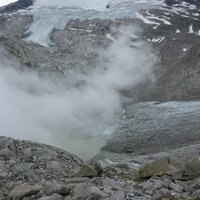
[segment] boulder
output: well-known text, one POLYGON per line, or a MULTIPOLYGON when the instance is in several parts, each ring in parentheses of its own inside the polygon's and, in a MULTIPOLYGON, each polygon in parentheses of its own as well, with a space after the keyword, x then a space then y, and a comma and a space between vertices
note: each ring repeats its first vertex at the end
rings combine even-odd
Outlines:
POLYGON ((49 196, 54 194, 54 193, 65 196, 68 194, 69 194, 70 190, 70 189, 67 185, 61 184, 55 182, 55 183, 50 182, 46 182, 43 187, 43 192, 44 194, 49 196))
POLYGON ((91 196, 96 200, 97 199, 102 199, 108 197, 108 195, 100 190, 99 189, 98 187, 93 186, 89 188, 88 192, 90 195, 91 196))
POLYGON ((52 194, 54 195, 50 196, 43 197, 37 200, 64 200, 64 197, 58 194, 52 194))
POLYGON ((155 192, 156 191, 162 188, 163 186, 163 181, 155 179, 150 179, 140 185, 142 186, 142 191, 146 194, 153 195, 155 192))
POLYGON ((159 193, 162 198, 169 198, 171 195, 171 193, 169 189, 163 188, 159 190, 159 193))
POLYGON ((79 184, 88 183, 90 179, 87 177, 72 177, 68 178, 65 178, 64 180, 65 184, 69 185, 70 184, 79 184))
POLYGON ((125 191, 124 190, 120 190, 118 191, 117 191, 112 195, 110 199, 113 200, 124 200, 125 198, 125 191))
POLYGON ((73 200, 84 200, 89 199, 87 200, 91 199, 100 200, 104 199, 108 197, 108 194, 107 194, 99 189, 99 188, 95 186, 85 185, 81 185, 77 186, 74 190, 74 194, 76 195, 71 198, 73 200))
POLYGON ((85 163, 90 166, 92 166, 97 172, 99 176, 103 171, 103 169, 99 161, 98 161, 94 158, 90 160, 85 163))
POLYGON ((139 174, 140 178, 149 178, 155 175, 162 175, 167 174, 165 175, 170 175, 173 173, 171 172, 177 171, 179 167, 178 162, 170 158, 166 158, 164 159, 160 159, 147 164, 144 166, 139 170, 139 174))
POLYGON ((200 190, 196 190, 192 195, 194 197, 200 197, 200 190))
POLYGON ((12 199, 16 200, 20 199, 19 200, 25 197, 35 195, 40 191, 42 187, 38 185, 34 185, 24 184, 23 185, 19 185, 13 188, 10 192, 8 196, 12 199))
POLYGON ((200 161, 198 160, 194 160, 186 164, 184 168, 185 172, 188 176, 189 179, 193 179, 199 177, 200 177, 200 161))
POLYGON ((93 166, 87 165, 83 165, 79 171, 74 175, 77 177, 87 177, 92 178, 97 176, 98 174, 98 173, 93 166))
POLYGON ((176 192, 181 193, 183 192, 184 188, 184 187, 179 185, 172 182, 171 182, 169 186, 170 189, 176 192))

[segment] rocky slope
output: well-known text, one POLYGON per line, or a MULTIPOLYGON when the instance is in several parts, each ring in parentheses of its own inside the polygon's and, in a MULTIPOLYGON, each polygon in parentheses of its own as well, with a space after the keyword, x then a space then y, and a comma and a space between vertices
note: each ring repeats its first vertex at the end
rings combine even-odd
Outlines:
POLYGON ((160 9, 142 10, 139 12, 139 16, 142 15, 144 21, 151 22, 151 30, 147 29, 145 34, 148 40, 153 43, 153 44, 160 54, 163 66, 153 87, 152 95, 150 95, 153 100, 184 100, 199 99, 198 95, 199 93, 199 49, 199 36, 200 22, 199 1, 165 1, 165 4, 160 9))
MULTIPOLYGON (((76 170, 78 170, 83 163, 78 157, 55 147, 50 146, 27 141, 22 141, 16 140, 9 138, 4 137, 0 137, 0 158, 1 162, 0 166, 1 170, 0 176, 1 181, 0 185, 0 199, 3 199, 4 197, 8 197, 8 193, 11 188, 15 185, 19 185, 24 183, 29 184, 42 184, 48 181, 53 181, 55 180, 59 181, 59 179, 71 176, 76 170)), ((32 194, 36 194, 40 189, 40 187, 34 187, 32 194)), ((15 199, 21 199, 21 197, 16 197, 15 199)))
POLYGON ((1 150, 0 155, 0 199, 5 200, 37 200, 66 200, 70 199, 75 200, 97 199, 114 200, 118 199, 121 200, 148 200, 153 199, 157 200, 164 199, 194 199, 199 196, 200 185, 199 150, 199 145, 195 145, 157 154, 151 154, 147 156, 124 156, 124 155, 111 161, 101 155, 85 163, 76 156, 55 147, 26 141, 21 141, 10 138, 0 137, 0 146, 1 150))

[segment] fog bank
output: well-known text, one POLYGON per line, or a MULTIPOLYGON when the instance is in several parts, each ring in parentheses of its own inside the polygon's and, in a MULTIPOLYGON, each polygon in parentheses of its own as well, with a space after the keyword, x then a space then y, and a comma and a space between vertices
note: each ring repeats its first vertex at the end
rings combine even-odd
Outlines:
POLYGON ((121 91, 130 87, 133 87, 140 83, 154 79, 153 70, 153 65, 156 61, 156 56, 151 53, 151 49, 143 42, 131 42, 131 35, 134 35, 135 30, 126 27, 121 27, 121 36, 107 49, 98 50, 100 55, 96 64, 87 74, 73 73, 65 77, 49 76, 42 76, 36 71, 30 70, 25 67, 21 67, 16 61, 8 61, 4 55, 3 51, 0 52, 1 57, 0 66, 0 94, 1 98, 0 105, 0 119, 1 123, 0 130, 1 135, 9 136, 21 139, 27 139, 60 146, 70 141, 70 137, 77 137, 82 138, 91 136, 108 134, 105 131, 112 126, 115 121, 116 115, 120 113, 122 104, 121 91))

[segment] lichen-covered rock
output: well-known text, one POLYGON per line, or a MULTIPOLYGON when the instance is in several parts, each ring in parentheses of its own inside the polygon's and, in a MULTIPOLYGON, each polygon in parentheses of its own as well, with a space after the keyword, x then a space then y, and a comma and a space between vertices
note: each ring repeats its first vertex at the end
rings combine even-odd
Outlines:
POLYGON ((74 175, 77 177, 89 177, 90 178, 95 177, 99 174, 98 173, 93 166, 87 165, 83 165, 79 171, 74 175))
POLYGON ((99 176, 103 171, 103 167, 102 169, 101 163, 96 159, 94 158, 90 160, 85 163, 90 166, 92 166, 97 172, 99 176))
POLYGON ((184 169, 186 174, 187 174, 190 179, 194 179, 195 178, 200 177, 200 161, 198 160, 194 160, 190 162, 185 165, 185 169, 184 169))
POLYGON ((117 200, 115 199, 120 200, 124 200, 125 198, 125 191, 121 190, 118 191, 111 196, 110 200, 117 200))
POLYGON ((43 193, 48 196, 53 195, 54 193, 65 196, 68 194, 69 194, 70 190, 70 188, 65 184, 60 184, 56 182, 45 182, 43 186, 43 193))
POLYGON ((200 197, 200 189, 198 190, 197 190, 191 195, 194 197, 200 197))
POLYGON ((159 191, 159 193, 162 199, 163 198, 169 198, 171 195, 171 193, 169 189, 163 188, 159 191))
POLYGON ((184 188, 181 186, 172 182, 171 182, 169 186, 170 189, 176 192, 182 193, 184 188))
POLYGON ((147 164, 141 168, 139 172, 139 176, 142 178, 147 178, 151 177, 155 175, 163 175, 165 174, 170 175, 175 169, 176 171, 175 165, 174 167, 175 161, 174 162, 170 164, 168 160, 169 159, 160 159, 158 160, 157 160, 147 164))
POLYGON ((39 200, 64 200, 64 197, 58 194, 53 194, 52 196, 48 196, 37 199, 39 200))
POLYGON ((8 196, 9 197, 14 200, 19 200, 23 198, 24 197, 35 195, 40 191, 42 187, 37 185, 21 184, 23 185, 19 185, 13 188, 10 192, 8 196))
POLYGON ((84 186, 80 186, 75 194, 75 196, 70 199, 75 200, 80 200, 93 199, 98 200, 105 199, 110 196, 109 195, 102 191, 97 187, 95 186, 86 185, 84 186))

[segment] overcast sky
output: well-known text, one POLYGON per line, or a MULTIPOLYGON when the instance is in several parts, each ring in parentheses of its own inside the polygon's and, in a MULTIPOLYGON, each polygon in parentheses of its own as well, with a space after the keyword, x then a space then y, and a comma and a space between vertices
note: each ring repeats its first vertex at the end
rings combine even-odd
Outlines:
POLYGON ((0 0, 0 6, 2 6, 10 3, 13 2, 18 1, 16 0, 0 0))

